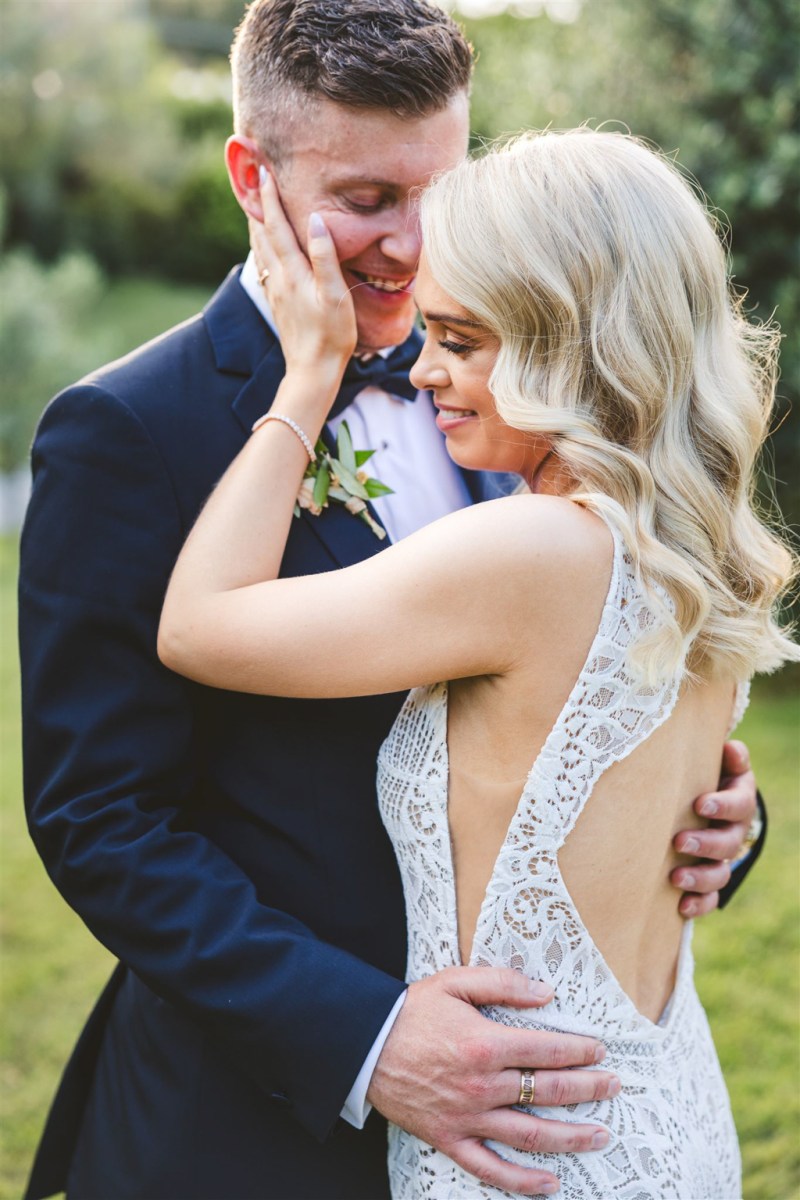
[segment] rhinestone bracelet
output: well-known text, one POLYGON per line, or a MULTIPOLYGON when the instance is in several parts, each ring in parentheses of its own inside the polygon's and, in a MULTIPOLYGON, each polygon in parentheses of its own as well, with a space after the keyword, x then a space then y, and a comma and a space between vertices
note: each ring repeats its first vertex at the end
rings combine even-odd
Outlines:
POLYGON ((316 462, 317 456, 313 446, 309 438, 299 425, 291 418, 283 414, 275 413, 269 413, 264 415, 255 422, 250 430, 252 434, 267 422, 271 420, 276 420, 285 424, 292 430, 302 443, 309 457, 311 463, 316 462))

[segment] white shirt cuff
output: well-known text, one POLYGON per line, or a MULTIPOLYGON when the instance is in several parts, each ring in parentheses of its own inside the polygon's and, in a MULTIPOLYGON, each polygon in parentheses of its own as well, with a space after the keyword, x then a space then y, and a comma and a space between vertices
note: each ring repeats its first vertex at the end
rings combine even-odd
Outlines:
POLYGON ((405 1000, 407 994, 405 990, 399 997, 381 1029, 357 1077, 341 1111, 341 1118, 357 1129, 362 1129, 373 1106, 367 1101, 367 1093, 376 1064, 385 1043, 405 1000))

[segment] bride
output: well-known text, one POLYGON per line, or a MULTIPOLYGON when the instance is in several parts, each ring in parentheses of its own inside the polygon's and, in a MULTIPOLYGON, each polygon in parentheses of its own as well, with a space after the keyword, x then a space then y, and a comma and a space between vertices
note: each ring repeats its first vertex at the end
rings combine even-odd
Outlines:
MULTIPOLYGON (((179 558, 166 598, 158 649, 167 666, 211 686, 291 697, 339 697, 413 689, 379 755, 379 804, 403 874, 409 929, 409 981, 456 964, 511 966, 556 988, 547 1027, 600 1034, 623 1087, 616 1098, 576 1106, 565 1119, 600 1121, 612 1131, 607 1149, 592 1155, 547 1156, 495 1147, 506 1159, 555 1171, 569 1200, 666 1197, 720 1200, 740 1196, 738 1148, 725 1087, 692 976, 691 929, 674 909, 664 850, 687 819, 693 796, 716 785, 723 742, 743 711, 749 676, 800 656, 772 618, 790 574, 790 555, 750 507, 754 465, 768 427, 777 334, 746 322, 727 288, 723 252, 706 212, 675 167, 629 136, 582 130, 524 136, 439 178, 421 199, 425 251, 414 294, 428 333, 411 381, 432 391, 448 451, 464 468, 517 473, 519 493, 454 513, 356 566, 313 577, 277 579, 296 497, 355 341, 355 322, 330 235, 313 213, 308 227, 309 266, 285 220, 271 179, 264 182, 267 285, 288 368, 270 413, 215 490, 179 558)), ((390 1132, 390 1172, 394 1199, 500 1196, 440 1153, 395 1127, 390 1132)), ((493 1009, 496 1020, 521 1027, 542 1022, 536 1011, 493 1009)), ((521 1099, 535 1110, 535 1075, 524 1072, 521 1099)))

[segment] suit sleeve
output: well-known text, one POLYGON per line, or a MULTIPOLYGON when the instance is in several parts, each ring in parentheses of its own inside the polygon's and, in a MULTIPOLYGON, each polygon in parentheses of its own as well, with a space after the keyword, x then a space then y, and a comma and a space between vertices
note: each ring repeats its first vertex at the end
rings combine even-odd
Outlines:
POLYGON ((760 828, 757 839, 746 853, 732 864, 730 881, 719 893, 719 908, 724 909, 741 885, 761 854, 766 839, 767 829, 767 812, 765 803, 759 790, 757 794, 758 818, 760 822, 760 828))
POLYGON ((160 666, 156 653, 156 635, 164 589, 185 532, 166 468, 138 416, 108 392, 90 383, 61 393, 44 414, 33 449, 34 487, 22 538, 20 606, 25 794, 31 835, 56 887, 102 943, 156 992, 204 1027, 236 1065, 269 1094, 286 1097, 299 1123, 320 1140, 331 1130, 360 1066, 405 985, 319 939, 296 919, 260 904, 251 880, 214 844, 190 828, 185 809, 194 785, 191 685, 160 666))

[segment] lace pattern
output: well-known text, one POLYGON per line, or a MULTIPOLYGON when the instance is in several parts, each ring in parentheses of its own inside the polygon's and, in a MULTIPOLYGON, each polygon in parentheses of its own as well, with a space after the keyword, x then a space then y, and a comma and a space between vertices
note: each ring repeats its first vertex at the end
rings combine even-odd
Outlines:
MULTIPOLYGON (((557 855, 604 770, 625 758, 669 717, 677 700, 681 674, 654 689, 638 685, 627 667, 631 648, 655 618, 622 545, 615 534, 614 566, 600 624, 586 663, 529 774, 495 865, 477 923, 469 964, 515 967, 531 977, 549 978, 558 998, 546 1008, 547 1023, 533 1010, 486 1009, 491 1018, 518 1028, 548 1028, 602 1036, 608 1052, 604 1067, 619 1073, 623 1090, 615 1100, 578 1105, 560 1115, 564 1120, 601 1122, 612 1131, 608 1148, 593 1154, 550 1156, 494 1147, 504 1158, 556 1171, 564 1200, 667 1200, 732 1200, 740 1195, 738 1147, 727 1095, 705 1015, 694 990, 690 924, 684 932, 674 994, 658 1025, 640 1014, 615 978, 586 929, 561 877, 557 855)), ((454 875, 447 812, 447 684, 440 684, 412 691, 379 754, 378 789, 381 813, 397 854, 405 891, 409 939, 407 979, 416 980, 459 962, 454 875)), ((398 1128, 390 1128, 389 1166, 393 1200, 480 1200, 508 1195, 467 1175, 445 1156, 398 1128)), ((740 687, 734 716, 737 722, 747 698, 740 687)))

